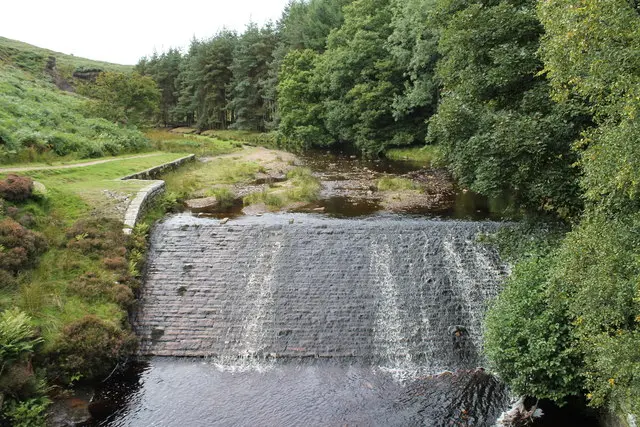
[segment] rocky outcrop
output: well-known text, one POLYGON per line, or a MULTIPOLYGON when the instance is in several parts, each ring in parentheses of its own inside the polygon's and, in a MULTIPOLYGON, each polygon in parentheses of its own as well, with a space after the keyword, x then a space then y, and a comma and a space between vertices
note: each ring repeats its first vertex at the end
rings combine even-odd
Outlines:
POLYGON ((77 79, 89 82, 95 82, 99 74, 104 71, 100 69, 79 69, 73 72, 73 77, 77 79))

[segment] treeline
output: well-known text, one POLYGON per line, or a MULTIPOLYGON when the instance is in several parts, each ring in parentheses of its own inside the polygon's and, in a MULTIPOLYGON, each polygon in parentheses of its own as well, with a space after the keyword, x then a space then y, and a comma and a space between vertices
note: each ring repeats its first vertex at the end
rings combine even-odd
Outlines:
POLYGON ((140 74, 153 77, 162 91, 160 121, 164 125, 182 125, 195 126, 202 130, 231 128, 244 130, 269 131, 277 129, 279 121, 277 102, 277 89, 282 62, 287 53, 296 49, 311 47, 323 51, 329 31, 340 26, 342 22, 342 7, 348 0, 315 0, 308 3, 294 2, 289 5, 278 23, 261 27, 250 23, 242 34, 226 30, 221 31, 208 40, 192 40, 188 51, 184 54, 176 49, 141 59, 135 68, 140 74))
POLYGON ((568 217, 582 209, 576 180, 580 171, 572 166, 578 158, 571 145, 591 122, 591 113, 580 105, 554 102, 538 50, 544 29, 536 13, 536 2, 468 2, 409 0, 311 0, 290 2, 277 24, 260 27, 251 23, 243 34, 223 30, 208 40, 193 40, 187 53, 175 49, 140 60, 136 68, 140 74, 153 77, 162 93, 159 121, 168 126, 189 125, 201 130, 230 128, 265 132, 276 131, 280 145, 298 150, 316 146, 355 145, 365 156, 380 156, 389 148, 431 143, 440 145, 448 164, 462 184, 489 196, 506 197, 519 206, 556 212, 568 217))

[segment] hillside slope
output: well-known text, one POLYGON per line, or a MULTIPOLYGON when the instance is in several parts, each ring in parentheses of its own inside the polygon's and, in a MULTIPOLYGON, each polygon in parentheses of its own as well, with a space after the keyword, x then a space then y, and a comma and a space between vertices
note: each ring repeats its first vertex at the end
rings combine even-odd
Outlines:
POLYGON ((103 71, 128 72, 132 67, 94 61, 62 54, 0 37, 0 164, 27 161, 48 161, 62 156, 76 158, 98 157, 140 151, 147 147, 147 139, 136 128, 126 128, 103 119, 90 116, 88 112, 88 99, 74 93, 74 88, 84 79, 103 71))

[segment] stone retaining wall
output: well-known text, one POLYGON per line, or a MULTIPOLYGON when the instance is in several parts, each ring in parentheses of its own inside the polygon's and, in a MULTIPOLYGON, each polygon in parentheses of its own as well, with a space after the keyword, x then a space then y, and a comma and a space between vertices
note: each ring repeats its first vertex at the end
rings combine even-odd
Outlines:
POLYGON ((161 180, 153 180, 149 185, 138 191, 136 196, 129 205, 125 214, 124 222, 125 226, 124 231, 125 234, 131 234, 132 230, 135 226, 138 220, 142 217, 154 200, 165 192, 165 182, 161 180))
POLYGON ((140 218, 144 215, 154 200, 165 192, 166 187, 164 181, 160 180, 155 180, 155 178, 162 174, 176 169, 186 163, 195 161, 195 156, 194 154, 136 173, 120 178, 123 180, 142 180, 149 181, 150 184, 139 190, 136 196, 129 205, 126 211, 124 221, 125 227, 123 231, 126 234, 130 234, 140 218))
POLYGON ((137 179, 146 180, 150 180, 155 179, 162 174, 176 169, 186 163, 190 162, 195 161, 196 158, 194 154, 181 158, 140 172, 139 172, 120 178, 123 180, 137 179))

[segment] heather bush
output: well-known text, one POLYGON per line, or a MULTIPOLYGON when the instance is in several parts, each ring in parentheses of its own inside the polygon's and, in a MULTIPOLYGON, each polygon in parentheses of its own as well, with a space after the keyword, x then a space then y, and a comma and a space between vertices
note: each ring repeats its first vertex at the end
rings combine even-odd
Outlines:
POLYGON ((134 305, 135 298, 134 294, 131 288, 123 284, 114 284, 110 290, 110 297, 115 303, 124 308, 129 308, 134 305))
POLYGON ((99 277, 93 273, 87 273, 77 278, 70 283, 67 288, 70 293, 87 299, 94 299, 107 296, 109 293, 112 286, 112 281, 99 277))
POLYGON ((57 372, 61 381, 68 382, 77 374, 81 374, 84 380, 96 379, 107 376, 116 364, 134 352, 137 345, 136 339, 133 334, 95 316, 88 315, 83 318, 70 324, 64 328, 62 338, 56 353, 51 361, 51 370, 57 372))
POLYGON ((0 269, 0 291, 13 288, 16 286, 16 280, 13 274, 9 272, 2 269, 0 269))
POLYGON ((126 236, 122 232, 123 224, 119 221, 112 219, 102 218, 77 221, 67 232, 66 235, 69 240, 67 244, 68 248, 75 249, 93 258, 105 257, 124 253, 127 240, 126 236))
POLYGON ((75 295, 90 301, 100 299, 108 300, 115 303, 124 308, 128 308, 132 306, 135 299, 133 291, 128 285, 129 282, 115 281, 109 278, 100 277, 93 273, 87 273, 75 279, 68 285, 67 289, 70 294, 75 295))
POLYGON ((24 201, 30 198, 33 193, 33 180, 28 177, 11 174, 5 179, 0 181, 0 196, 6 200, 17 202, 24 201))
POLYGON ((124 257, 120 256, 115 256, 117 257, 110 257, 103 259, 103 263, 106 268, 110 270, 123 270, 127 269, 128 265, 127 261, 124 257))
POLYGON ((34 265, 38 256, 44 252, 47 248, 47 244, 45 238, 39 233, 27 229, 11 218, 6 218, 0 221, 0 268, 12 272, 17 272, 20 270, 34 265))

